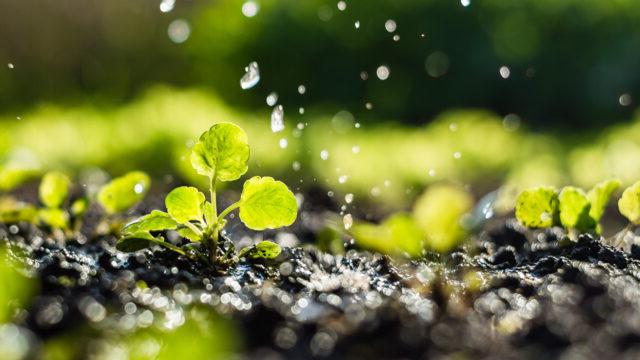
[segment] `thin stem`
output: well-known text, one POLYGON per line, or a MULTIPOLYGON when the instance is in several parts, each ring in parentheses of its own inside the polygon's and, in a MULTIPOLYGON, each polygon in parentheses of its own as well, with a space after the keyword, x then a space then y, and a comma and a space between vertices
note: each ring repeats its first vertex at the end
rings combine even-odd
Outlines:
POLYGON ((216 221, 216 224, 221 224, 222 221, 229 213, 238 208, 241 206, 241 202, 239 201, 232 204, 223 211, 221 212, 216 221))
MULTIPOLYGON (((211 232, 211 237, 209 243, 208 243, 210 251, 210 259, 212 264, 216 264, 217 260, 218 228, 218 223, 217 221, 213 224, 208 224, 211 232)), ((214 173, 211 179, 210 186, 210 201, 212 206, 212 210, 211 219, 217 219, 217 210, 216 187, 216 174, 214 173)))
POLYGON ((186 252, 181 249, 178 247, 171 244, 167 242, 161 241, 157 241, 156 244, 163 246, 167 248, 184 256, 186 256, 186 252))
POLYGON ((185 222, 183 225, 187 226, 189 229, 195 233, 201 238, 203 237, 203 235, 202 231, 195 226, 196 225, 190 222, 185 222))

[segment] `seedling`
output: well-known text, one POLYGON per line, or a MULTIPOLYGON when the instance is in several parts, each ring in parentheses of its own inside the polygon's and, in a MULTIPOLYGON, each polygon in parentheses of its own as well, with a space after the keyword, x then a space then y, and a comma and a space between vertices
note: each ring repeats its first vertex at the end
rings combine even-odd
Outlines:
POLYGON ((564 187, 560 193, 553 187, 540 187, 524 190, 519 196, 516 203, 515 215, 519 222, 528 228, 548 228, 554 226, 563 226, 569 233, 570 237, 575 239, 578 233, 592 233, 601 234, 601 227, 599 223, 608 202, 614 191, 619 188, 620 184, 619 180, 609 180, 598 184, 586 193, 582 189, 571 186, 564 187))
MULTIPOLYGON (((219 263, 218 248, 219 234, 226 224, 226 217, 233 211, 239 208, 239 218, 249 228, 255 230, 271 229, 290 225, 296 220, 298 208, 295 197, 285 184, 270 177, 255 176, 245 181, 240 199, 218 214, 216 196, 217 183, 236 180, 247 172, 250 152, 245 132, 239 127, 230 123, 218 123, 203 133, 193 148, 190 161, 197 173, 208 178, 210 196, 208 201, 204 193, 193 187, 182 186, 171 191, 165 198, 166 212, 156 210, 124 226, 122 230, 123 237, 117 242, 117 248, 122 251, 135 251, 157 244, 186 256, 202 257, 203 253, 198 253, 194 256, 190 246, 178 247, 165 241, 164 237, 151 234, 172 229, 190 242, 203 244, 208 254, 208 259, 213 264, 219 263)), ((264 241, 251 248, 241 251, 238 255, 252 258, 276 258, 280 252, 279 246, 273 242, 264 241)), ((231 254, 225 254, 224 261, 230 260, 231 254)))
POLYGON ((61 172, 52 171, 45 174, 41 181, 39 188, 39 197, 44 207, 38 210, 38 217, 41 222, 49 226, 53 229, 69 229, 69 213, 62 208, 68 197, 71 181, 69 177, 61 172))

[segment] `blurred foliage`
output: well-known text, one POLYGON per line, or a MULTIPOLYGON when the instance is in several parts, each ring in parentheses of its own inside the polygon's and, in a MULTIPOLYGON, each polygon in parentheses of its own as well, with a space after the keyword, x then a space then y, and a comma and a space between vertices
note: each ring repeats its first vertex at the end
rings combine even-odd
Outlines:
POLYGON ((640 3, 633 0, 530 0, 520 1, 502 0, 472 1, 466 8, 458 1, 423 0, 348 2, 345 11, 340 11, 333 0, 255 0, 260 10, 252 18, 241 14, 243 0, 177 2, 174 10, 164 13, 158 9, 159 1, 132 2, 127 0, 67 1, 63 6, 53 0, 0 0, 4 10, 0 16, 0 51, 0 108, 18 109, 43 100, 65 100, 88 99, 93 102, 111 104, 131 98, 154 83, 209 87, 235 108, 261 109, 268 92, 277 91, 285 108, 320 104, 337 111, 337 105, 357 115, 374 119, 422 122, 451 107, 484 107, 502 114, 515 113, 530 121, 555 127, 601 123, 627 118, 632 108, 618 104, 620 95, 629 93, 631 105, 640 88, 640 78, 636 70, 640 63, 640 3), (253 60, 259 63, 263 80, 253 89, 243 92, 238 83, 243 67, 253 60), (169 27, 173 21, 184 20, 190 35, 184 43, 173 43, 168 35, 169 27), (390 77, 384 81, 376 79, 376 68, 384 64, 390 68, 390 77), (398 26, 394 33, 386 32, 384 23, 392 18, 398 26), (503 65, 509 68, 510 76, 503 80, 498 71, 503 65), (295 91, 303 83, 308 91, 302 96, 295 91), (363 70, 369 75, 366 82, 359 77, 363 70), (365 102, 373 103, 373 110, 366 110, 365 102))
MULTIPOLYGON (((36 288, 34 280, 29 278, 20 272, 18 265, 8 258, 4 245, 0 245, 0 284, 2 284, 0 287, 0 324, 11 321, 15 310, 27 306, 36 288)), ((0 349, 0 354, 3 352, 0 349)))

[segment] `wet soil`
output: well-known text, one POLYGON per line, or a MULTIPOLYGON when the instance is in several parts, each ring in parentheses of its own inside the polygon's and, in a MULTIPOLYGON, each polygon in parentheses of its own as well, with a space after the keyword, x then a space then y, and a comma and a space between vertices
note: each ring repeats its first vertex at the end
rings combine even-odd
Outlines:
MULTIPOLYGON (((85 328, 114 331, 130 331, 133 327, 148 326, 156 319, 177 319, 192 306, 206 306, 237 324, 245 347, 241 357, 250 359, 311 358, 349 359, 376 358, 448 358, 511 359, 572 358, 585 359, 640 358, 640 249, 632 247, 628 252, 605 244, 604 240, 585 235, 568 242, 559 229, 535 232, 524 229, 511 219, 494 220, 464 246, 446 257, 428 253, 421 261, 398 261, 348 245, 343 254, 330 254, 304 242, 313 239, 314 229, 300 225, 290 233, 271 233, 286 246, 278 259, 268 262, 241 262, 223 271, 193 262, 158 247, 128 255, 115 250, 113 237, 69 239, 63 245, 32 225, 0 225, 0 239, 9 245, 9 256, 20 261, 40 283, 40 291, 16 323, 34 335, 34 348, 55 336, 85 328)), ((232 234, 239 243, 253 241, 250 234, 232 234)), ((311 220, 321 215, 307 214, 306 224, 317 223, 311 220)))

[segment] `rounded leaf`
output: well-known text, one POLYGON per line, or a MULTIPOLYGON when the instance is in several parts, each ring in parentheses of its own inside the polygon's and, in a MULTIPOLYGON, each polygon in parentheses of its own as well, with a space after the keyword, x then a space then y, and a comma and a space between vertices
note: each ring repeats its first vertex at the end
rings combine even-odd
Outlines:
POLYGON ((41 222, 51 227, 51 228, 66 229, 68 226, 69 220, 69 216, 67 212, 61 209, 57 208, 46 208, 38 210, 38 215, 41 222))
POLYGON ((139 171, 133 171, 114 179, 110 182, 102 187, 99 192, 97 198, 99 202, 107 212, 111 214, 124 211, 128 209, 141 200, 142 200, 148 191, 150 184, 150 178, 146 173, 139 171))
POLYGON ((618 202, 619 211, 623 215, 632 223, 636 225, 640 225, 640 181, 631 186, 624 190, 621 197, 618 202))
POLYGON ((253 246, 242 249, 239 254, 239 257, 245 257, 251 259, 274 259, 278 257, 282 251, 280 246, 276 243, 271 241, 262 241, 257 244, 253 246))
POLYGON ((149 214, 141 217, 126 224, 122 229, 122 233, 127 234, 135 233, 145 231, 151 231, 172 230, 176 229, 178 225, 177 222, 166 213, 158 210, 154 210, 149 214))
POLYGON ((240 202, 240 208, 239 215, 242 222, 251 229, 256 230, 272 229, 290 225, 294 222, 297 216, 298 208, 295 196, 287 187, 283 182, 277 181, 270 177, 261 177, 257 176, 247 180, 244 184, 240 202))
POLYGON ((402 213, 397 213, 386 219, 379 225, 368 223, 358 223, 354 224, 350 231, 360 246, 386 254, 393 255, 406 253, 415 258, 420 256, 424 247, 424 236, 422 231, 415 221, 413 217, 408 214, 402 213))
POLYGON ((182 186, 175 189, 170 192, 165 199, 168 214, 179 223, 183 224, 192 221, 202 221, 203 215, 202 208, 205 201, 205 195, 197 189, 193 187, 182 186))
POLYGON ((581 189, 572 186, 568 186, 563 188, 559 196, 559 215, 562 226, 568 229, 570 228, 577 229, 581 231, 588 231, 595 228, 596 223, 589 215, 591 205, 586 193, 581 189))
POLYGON ((515 215, 519 222, 523 225, 530 228, 547 228, 552 226, 556 223, 558 215, 558 195, 556 190, 552 187, 538 187, 536 188, 528 189, 521 192, 516 201, 515 215))
POLYGON ((132 252, 140 250, 149 247, 155 243, 162 242, 165 240, 161 237, 157 239, 148 232, 144 231, 141 231, 129 234, 128 234, 117 241, 116 246, 117 250, 125 252, 132 252))
POLYGON ((591 206, 589 214, 595 221, 599 221, 601 218, 612 194, 619 188, 621 184, 619 180, 615 179, 613 180, 608 180, 595 185, 587 194, 587 196, 590 202, 591 206))
POLYGON ((191 155, 191 163, 195 170, 200 174, 222 181, 229 181, 236 180, 246 172, 248 167, 247 164, 250 152, 246 134, 241 128, 234 124, 230 123, 219 123, 214 125, 207 131, 202 134, 198 142, 194 145, 191 155))
POLYGON ((67 175, 57 171, 53 171, 45 174, 39 186, 39 195, 40 199, 45 206, 51 208, 57 208, 61 206, 67 198, 71 181, 67 175))

